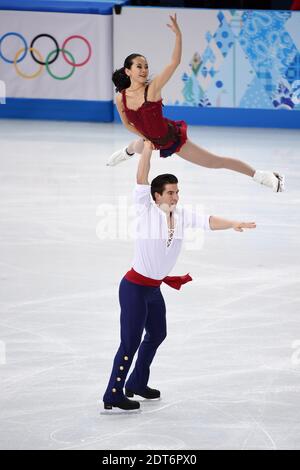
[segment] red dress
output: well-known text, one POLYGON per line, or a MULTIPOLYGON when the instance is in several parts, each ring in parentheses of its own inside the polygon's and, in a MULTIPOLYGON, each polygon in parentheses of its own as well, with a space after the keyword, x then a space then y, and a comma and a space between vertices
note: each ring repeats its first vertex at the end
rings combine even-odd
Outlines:
POLYGON ((300 0, 294 0, 294 1, 291 7, 292 10, 300 10, 300 0))
POLYGON ((162 99, 155 102, 147 101, 148 84, 145 89, 145 102, 136 110, 134 110, 127 108, 126 97, 126 91, 122 89, 122 98, 126 116, 129 122, 133 124, 139 132, 154 144, 156 150, 160 150, 160 156, 165 158, 179 151, 186 141, 187 139, 187 125, 185 121, 174 121, 163 117, 162 112, 162 99))

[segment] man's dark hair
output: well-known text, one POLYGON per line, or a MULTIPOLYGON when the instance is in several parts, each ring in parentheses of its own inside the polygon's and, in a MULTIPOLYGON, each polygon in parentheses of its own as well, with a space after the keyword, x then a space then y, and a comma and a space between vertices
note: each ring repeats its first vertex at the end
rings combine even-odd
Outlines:
POLYGON ((162 195, 165 189, 165 185, 168 184, 176 184, 178 183, 178 179, 174 175, 170 174, 162 174, 153 179, 151 183, 151 194, 154 201, 155 201, 155 193, 160 193, 158 194, 162 195))

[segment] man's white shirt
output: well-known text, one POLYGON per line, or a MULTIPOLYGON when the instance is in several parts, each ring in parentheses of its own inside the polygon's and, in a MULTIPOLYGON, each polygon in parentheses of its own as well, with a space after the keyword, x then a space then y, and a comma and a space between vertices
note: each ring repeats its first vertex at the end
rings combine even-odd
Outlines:
POLYGON ((168 248, 169 232, 166 213, 157 206, 152 198, 150 185, 145 185, 137 184, 134 190, 134 202, 136 206, 136 216, 137 214, 134 258, 132 266, 135 271, 144 276, 154 279, 160 280, 167 276, 172 270, 175 265, 181 250, 186 228, 200 228, 204 230, 210 230, 209 216, 194 212, 178 206, 172 213, 174 217, 174 234, 172 240, 168 248))

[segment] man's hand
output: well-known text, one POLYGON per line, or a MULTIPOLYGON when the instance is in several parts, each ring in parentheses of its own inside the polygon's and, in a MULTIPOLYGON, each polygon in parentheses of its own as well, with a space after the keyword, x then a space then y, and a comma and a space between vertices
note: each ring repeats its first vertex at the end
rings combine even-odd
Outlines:
POLYGON ((256 228, 256 223, 254 222, 233 222, 233 226, 232 228, 236 231, 243 232, 244 230, 242 229, 252 229, 256 228))

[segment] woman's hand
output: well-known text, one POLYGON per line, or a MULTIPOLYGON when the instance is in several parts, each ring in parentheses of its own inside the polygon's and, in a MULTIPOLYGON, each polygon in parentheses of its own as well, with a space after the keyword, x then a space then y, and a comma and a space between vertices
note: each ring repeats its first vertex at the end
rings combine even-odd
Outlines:
POLYGON ((234 222, 232 228, 236 231, 243 232, 243 229, 252 229, 256 228, 256 223, 254 222, 234 222))
POLYGON ((174 16, 169 15, 169 16, 171 20, 171 24, 167 24, 168 27, 176 34, 181 34, 181 31, 178 25, 177 20, 177 16, 175 12, 174 16))

